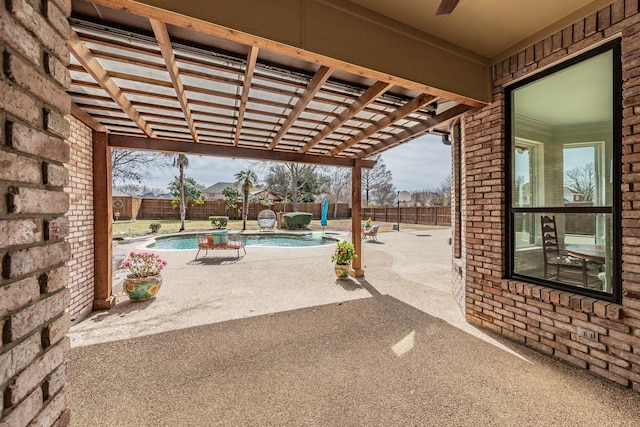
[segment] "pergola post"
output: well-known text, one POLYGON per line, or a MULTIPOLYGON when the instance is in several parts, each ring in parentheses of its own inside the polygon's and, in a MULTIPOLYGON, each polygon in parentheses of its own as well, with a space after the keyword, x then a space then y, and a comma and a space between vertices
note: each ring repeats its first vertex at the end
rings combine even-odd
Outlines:
POLYGON ((362 249, 361 226, 361 216, 362 202, 361 181, 362 159, 357 158, 352 169, 352 227, 352 241, 354 245, 357 256, 352 263, 352 269, 349 273, 355 277, 360 277, 364 276, 364 271, 362 268, 362 249))
POLYGON ((110 309, 113 305, 112 288, 112 220, 111 189, 111 150, 108 145, 107 134, 103 132, 93 131, 94 205, 94 245, 95 261, 94 284, 94 297, 93 306, 94 310, 110 309))

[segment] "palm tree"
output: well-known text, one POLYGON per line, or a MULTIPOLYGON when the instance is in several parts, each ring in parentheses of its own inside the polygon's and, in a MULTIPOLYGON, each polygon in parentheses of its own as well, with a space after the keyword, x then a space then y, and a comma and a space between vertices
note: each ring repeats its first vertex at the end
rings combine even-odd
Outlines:
POLYGON ((179 231, 185 231, 185 225, 186 209, 184 191, 184 169, 188 166, 189 162, 188 158, 184 153, 176 154, 173 160, 173 165, 179 167, 179 193, 180 211, 181 227, 179 231))
POLYGON ((242 231, 246 230, 246 222, 248 214, 248 202, 249 196, 252 190, 258 179, 256 173, 250 170, 242 171, 235 174, 236 181, 242 185, 242 191, 244 195, 243 210, 243 226, 242 231))

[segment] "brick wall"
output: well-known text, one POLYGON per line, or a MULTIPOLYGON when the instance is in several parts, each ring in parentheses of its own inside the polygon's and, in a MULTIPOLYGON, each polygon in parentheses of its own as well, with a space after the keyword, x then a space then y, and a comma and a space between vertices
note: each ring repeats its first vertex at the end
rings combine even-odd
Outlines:
POLYGON ((69 172, 68 186, 64 189, 69 195, 69 210, 66 216, 69 228, 67 240, 71 249, 71 258, 68 263, 69 273, 69 285, 71 300, 69 311, 72 322, 91 312, 94 296, 94 218, 93 195, 93 169, 92 130, 81 122, 70 116, 70 136, 68 140, 71 152, 70 159, 66 165, 69 172))
POLYGON ((63 164, 69 160, 69 147, 64 141, 70 131, 65 115, 69 112, 70 100, 65 91, 70 81, 66 67, 69 57, 65 42, 69 29, 65 16, 71 12, 70 0, 27 1, 4 1, 0 13, 0 169, 0 256, 2 260, 0 280, 0 327, 2 331, 2 346, 0 350, 0 426, 51 425, 67 425, 69 421, 66 355, 70 344, 65 336, 69 326, 69 315, 64 311, 69 303, 68 270, 65 264, 70 255, 70 246, 65 240, 68 227, 64 215, 69 205, 68 196, 63 190, 68 176, 63 164))
POLYGON ((465 117, 464 159, 465 189, 463 196, 466 202, 465 231, 466 316, 468 321, 486 328, 623 385, 640 391, 640 220, 640 131, 640 49, 640 17, 637 1, 619 1, 493 66, 494 101, 490 106, 473 112, 465 117), (505 121, 503 85, 582 50, 616 34, 622 34, 623 78, 623 134, 622 279, 623 297, 620 305, 514 280, 504 280, 505 268, 505 140, 504 127, 505 121), (596 342, 577 337, 577 327, 586 327, 600 334, 596 342))

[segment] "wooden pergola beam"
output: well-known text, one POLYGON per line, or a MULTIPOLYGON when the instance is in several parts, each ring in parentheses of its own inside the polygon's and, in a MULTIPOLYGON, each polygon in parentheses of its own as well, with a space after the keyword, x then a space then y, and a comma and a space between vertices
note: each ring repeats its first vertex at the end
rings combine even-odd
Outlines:
POLYGON ((392 85, 388 83, 379 81, 370 87, 357 99, 328 125, 321 130, 317 135, 298 151, 305 153, 311 149, 326 137, 337 129, 362 110, 379 96, 389 89, 392 85))
POLYGON ((190 132, 194 142, 198 142, 199 139, 188 101, 173 50, 168 32, 165 24, 155 19, 149 19, 164 60, 166 68, 171 80, 190 132))
POLYGON ((242 93, 239 106, 234 141, 234 146, 237 146, 240 139, 244 117, 249 96, 249 93, 257 59, 259 48, 252 46, 249 51, 247 58, 247 63, 246 65, 242 93))
POLYGON ((411 100, 396 110, 366 128, 350 139, 332 149, 329 154, 333 156, 357 144, 364 139, 385 128, 395 122, 403 118, 422 107, 436 100, 436 97, 424 94, 421 94, 411 100))
POLYGON ((104 133, 108 132, 107 128, 101 124, 99 122, 86 112, 73 101, 71 104, 71 115, 85 124, 95 131, 104 133))
POLYGON ((91 52, 78 37, 76 33, 72 31, 68 40, 67 44, 71 52, 84 68, 130 118, 147 136, 152 137, 156 136, 154 132, 139 113, 106 71, 92 54, 91 52))
POLYGON ((326 66, 321 66, 310 81, 309 84, 288 116, 271 142, 269 148, 272 149, 276 146, 282 137, 283 137, 315 95, 330 76, 334 69, 326 66))
MULTIPOLYGON (((141 137, 113 134, 109 134, 108 143, 109 147, 114 148, 159 151, 173 153, 179 153, 205 155, 220 157, 237 158, 256 160, 277 161, 341 167, 353 167, 357 159, 346 157, 331 157, 283 151, 277 151, 264 149, 237 147, 230 145, 203 143, 194 144, 189 142, 158 138, 141 137)), ((361 168, 372 169, 376 162, 372 160, 361 160, 361 168)))
POLYGON ((429 119, 422 123, 412 127, 392 137, 387 139, 383 142, 376 144, 362 151, 359 157, 365 158, 375 155, 392 147, 400 144, 409 139, 415 139, 417 135, 421 135, 426 133, 437 125, 460 115, 473 108, 463 104, 459 104, 434 117, 429 119))

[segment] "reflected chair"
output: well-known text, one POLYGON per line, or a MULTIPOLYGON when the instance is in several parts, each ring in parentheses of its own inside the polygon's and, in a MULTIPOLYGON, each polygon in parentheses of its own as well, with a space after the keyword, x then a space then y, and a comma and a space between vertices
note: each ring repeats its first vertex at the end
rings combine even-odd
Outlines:
POLYGON ((551 217, 544 215, 541 218, 542 240, 544 264, 544 279, 563 281, 574 281, 587 288, 589 284, 599 284, 598 273, 602 271, 602 264, 583 258, 574 255, 570 255, 565 249, 561 248, 558 240, 555 216, 551 217), (559 279, 561 274, 564 274, 563 279, 559 279))

